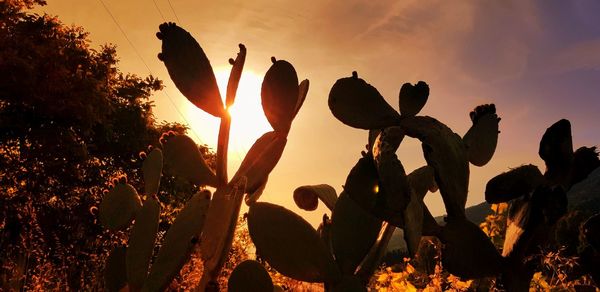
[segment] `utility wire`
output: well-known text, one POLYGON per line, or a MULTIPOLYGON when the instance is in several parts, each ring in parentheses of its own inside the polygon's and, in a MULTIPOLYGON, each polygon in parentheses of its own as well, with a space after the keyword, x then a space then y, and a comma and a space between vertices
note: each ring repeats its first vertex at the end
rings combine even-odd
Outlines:
POLYGON ((166 20, 164 16, 158 6, 155 0, 152 0, 156 9, 160 15, 164 23, 165 21, 166 23, 166 20))
MULTIPOLYGON (((150 74, 153 75, 152 71, 147 64, 133 43, 129 38, 124 30, 119 23, 116 18, 110 10, 103 0, 98 0, 102 5, 107 13, 109 14, 113 21, 129 44, 133 49, 135 53, 144 65, 150 74)), ((168 94, 164 89, 162 92, 169 100, 178 113, 181 117, 188 125, 191 131, 201 144, 204 144, 199 136, 196 132, 191 126, 191 124, 183 114, 178 107, 172 98, 168 94)), ((160 9, 159 12, 160 14, 160 9)), ((161 15, 162 17, 162 12, 161 15)))
POLYGON ((174 15, 176 19, 179 24, 183 25, 183 24, 180 20, 170 0, 167 0, 168 3, 170 8, 174 15))

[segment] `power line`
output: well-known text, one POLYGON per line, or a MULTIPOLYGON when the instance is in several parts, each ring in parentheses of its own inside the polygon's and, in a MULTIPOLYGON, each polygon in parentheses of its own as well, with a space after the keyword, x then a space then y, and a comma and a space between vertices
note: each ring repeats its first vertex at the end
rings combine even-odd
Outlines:
POLYGON ((168 3, 170 8, 174 15, 178 23, 182 25, 183 24, 180 20, 177 14, 176 13, 174 8, 170 0, 167 0, 168 3))
POLYGON ((164 16, 158 6, 155 0, 152 0, 156 9, 160 15, 164 23, 165 21, 166 23, 166 20, 164 16))
MULTIPOLYGON (((149 67, 133 43, 129 38, 126 33, 118 22, 116 18, 110 10, 103 0, 98 0, 102 5, 107 13, 109 14, 113 21, 125 38, 129 44, 133 49, 135 53, 144 65, 150 74, 154 75, 149 67)), ((169 100, 178 113, 181 117, 190 127, 191 131, 201 144, 204 144, 199 136, 196 132, 191 126, 191 124, 183 114, 177 106, 173 100, 164 89, 162 92, 169 100)), ((162 17, 162 12, 161 15, 162 17)))

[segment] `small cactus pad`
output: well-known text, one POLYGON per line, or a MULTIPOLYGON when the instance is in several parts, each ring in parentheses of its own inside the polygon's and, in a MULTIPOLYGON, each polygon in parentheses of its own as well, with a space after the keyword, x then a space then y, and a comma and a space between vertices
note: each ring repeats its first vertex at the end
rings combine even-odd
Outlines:
POLYGON ((340 274, 331 255, 313 227, 300 216, 280 206, 262 202, 258 202, 250 206, 248 217, 248 227, 251 238, 256 247, 256 252, 281 274, 304 282, 334 282, 339 280, 340 274))
POLYGON ((138 211, 141 207, 141 201, 135 189, 130 184, 117 183, 104 197, 99 206, 99 215, 100 223, 107 229, 115 231, 125 229, 133 219, 138 211))
POLYGON ((267 119, 275 131, 288 132, 296 112, 299 95, 299 89, 297 73, 294 68, 289 62, 282 60, 278 60, 274 62, 265 75, 262 85, 261 94, 262 105, 267 119))
POLYGON ((573 149, 571 131, 571 125, 569 121, 565 119, 562 119, 554 124, 546 130, 540 142, 539 151, 539 156, 545 161, 546 167, 546 171, 545 175, 547 179, 556 184, 562 184, 567 178, 573 158, 573 149))
POLYGON ((336 260, 342 271, 345 275, 352 275, 358 266, 363 260, 377 239, 383 222, 363 209, 349 197, 346 193, 342 192, 338 200, 332 213, 332 223, 331 227, 332 245, 336 260))
POLYGON ((217 180, 215 175, 211 169, 208 166, 201 154, 196 143, 189 137, 185 135, 178 135, 168 138, 163 148, 165 160, 166 163, 175 175, 182 177, 195 184, 215 186, 217 180))
POLYGON ((329 185, 325 184, 318 185, 308 185, 299 187, 295 189, 293 194, 293 198, 297 206, 302 209, 309 211, 313 211, 317 208, 319 199, 324 202, 327 207, 331 210, 333 210, 335 206, 337 198, 337 194, 334 188, 329 185))
POLYGON ((228 280, 228 292, 243 292, 247 291, 264 292, 273 292, 273 283, 268 273, 262 265, 256 261, 252 260, 246 260, 237 265, 231 274, 228 280))
POLYGON ((211 273, 219 265, 226 248, 227 242, 233 235, 233 231, 236 225, 239 212, 247 181, 245 176, 232 181, 224 187, 219 187, 215 192, 211 201, 206 218, 205 227, 200 238, 200 248, 204 266, 204 270, 205 276, 212 277, 211 273))
POLYGON ((216 117, 222 117, 226 114, 213 70, 209 61, 201 47, 191 35, 187 31, 173 23, 164 23, 159 26, 160 31, 157 35, 162 41, 162 51, 158 57, 164 62, 170 76, 176 86, 187 99, 199 108, 216 117))
POLYGON ((328 251, 332 252, 331 241, 331 225, 332 223, 326 213, 325 215, 324 213, 322 222, 320 223, 318 229, 317 227, 317 232, 322 241, 324 242, 328 251))
MULTIPOLYGON (((373 215, 382 220, 387 221, 395 226, 403 227, 403 216, 402 211, 405 209, 399 209, 399 207, 394 205, 388 205, 392 202, 396 202, 395 198, 388 196, 387 192, 381 184, 380 186, 378 170, 371 154, 365 154, 351 170, 346 180, 344 187, 344 192, 348 194, 359 206, 373 215)), ((398 165, 392 168, 398 170, 398 165)))
POLYGON ((305 100, 308 93, 309 87, 310 84, 308 79, 306 79, 299 83, 299 94, 298 99, 296 104, 296 108, 293 117, 295 117, 299 111, 303 104, 305 100))
POLYGON ((434 236, 438 237, 441 232, 441 227, 437 222, 425 204, 422 205, 423 208, 422 235, 423 236, 434 236))
POLYGON ((600 166, 600 161, 596 147, 586 147, 584 146, 577 149, 574 153, 573 166, 572 171, 572 175, 570 185, 572 186, 577 183, 583 180, 596 169, 600 166))
POLYGON ((126 246, 117 246, 112 249, 106 261, 105 273, 104 274, 105 287, 107 291, 115 292, 119 291, 127 285, 126 266, 126 246))
POLYGON ((482 166, 488 163, 491 159, 496 149, 499 131, 498 130, 500 118, 496 114, 495 104, 478 106, 471 114, 473 125, 464 136, 463 140, 466 146, 469 160, 474 166, 482 166))
POLYGON ((411 199, 406 209, 403 213, 404 217, 404 238, 407 244, 408 250, 411 256, 414 256, 418 250, 419 244, 421 240, 423 225, 424 209, 423 211, 424 204, 421 199, 419 199, 417 194, 413 191, 411 194, 411 199))
POLYGON ((158 229, 160 210, 160 204, 155 198, 151 197, 144 202, 144 204, 137 216, 130 235, 126 258, 127 264, 127 276, 130 288, 137 291, 142 288, 143 284, 146 279, 150 262, 155 245, 158 229))
POLYGON ((417 196, 418 200, 422 201, 428 191, 434 192, 437 190, 437 186, 435 182, 434 173, 434 169, 429 166, 424 166, 417 169, 412 172, 407 176, 408 182, 410 186, 413 191, 417 196))
POLYGON ((544 182, 544 178, 537 166, 529 164, 531 165, 523 165, 501 174, 493 178, 486 184, 485 197, 486 202, 493 204, 505 202, 531 193, 536 187, 544 182))
POLYGON ((407 83, 403 84, 400 90, 399 97, 400 113, 404 116, 413 116, 417 115, 426 103, 429 95, 429 86, 424 81, 420 81, 414 85, 407 83))
POLYGON ((331 89, 328 100, 329 107, 334 116, 343 123, 352 127, 363 129, 378 129, 387 127, 396 124, 401 117, 385 100, 375 88, 358 77, 354 72, 353 76, 337 80, 331 89))
MULTIPOLYGON (((269 175, 276 165, 281 157, 287 141, 286 135, 274 131, 266 133, 258 139, 247 153, 238 170, 234 176, 233 181, 243 176, 247 177, 246 193, 252 194, 266 183, 269 175)), ((250 199, 250 201, 256 201, 257 197, 250 199)))
POLYGON ((210 192, 206 191, 202 191, 197 193, 187 202, 185 206, 179 213, 167 232, 161 247, 151 269, 142 291, 159 291, 164 289, 178 273, 187 260, 193 247, 197 242, 204 225, 204 221, 210 201, 210 192))
POLYGON ((466 148, 461 138, 445 125, 433 118, 417 116, 404 118, 400 124, 407 136, 421 140, 426 163, 433 168, 435 172, 435 180, 442 196, 448 216, 464 217, 464 211, 467 197, 469 178, 469 167, 466 148))
POLYGON ((478 226, 463 218, 450 218, 449 222, 443 227, 440 239, 444 245, 442 251, 442 262, 444 267, 451 273, 464 279, 470 279, 479 278, 497 275, 500 271, 502 263, 502 258, 494 246, 489 239, 478 226))
POLYGON ((226 105, 228 108, 234 104, 237 90, 245 62, 246 54, 247 51, 245 46, 243 44, 239 44, 240 51, 237 55, 235 60, 233 60, 233 65, 228 81, 226 95, 226 105))
POLYGON ((388 127, 381 132, 375 141, 372 151, 378 174, 379 180, 379 185, 382 191, 378 196, 378 204, 383 211, 380 218, 385 220, 398 227, 404 228, 403 214, 411 198, 411 190, 409 186, 403 165, 398 159, 395 153, 404 137, 404 131, 399 127, 388 127))
POLYGON ((145 186, 145 195, 152 195, 157 194, 160 185, 160 181, 162 173, 163 159, 162 151, 158 148, 154 148, 147 156, 143 163, 142 168, 145 186))

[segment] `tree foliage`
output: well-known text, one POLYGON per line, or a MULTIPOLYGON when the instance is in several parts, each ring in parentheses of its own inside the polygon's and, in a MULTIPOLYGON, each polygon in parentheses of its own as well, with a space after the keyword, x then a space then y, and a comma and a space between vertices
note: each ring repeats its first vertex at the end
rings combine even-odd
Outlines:
MULTIPOLYGON (((186 128, 179 124, 157 123, 152 112, 151 94, 163 88, 161 81, 152 76, 143 77, 119 71, 115 45, 105 45, 97 49, 91 47, 88 35, 81 27, 66 26, 53 16, 33 14, 27 10, 37 5, 45 5, 45 0, 9 0, 0 2, 0 115, 0 290, 13 288, 46 289, 69 287, 75 290, 98 288, 88 285, 99 285, 107 251, 123 240, 125 234, 109 235, 96 222, 96 209, 105 187, 113 177, 127 175, 130 183, 141 189, 139 152, 158 142, 159 136, 166 131, 185 132, 186 128)), ((161 201, 169 204, 164 210, 162 228, 169 225, 169 215, 186 199, 166 194, 191 193, 194 186, 174 182, 171 176, 163 179, 164 191, 159 194, 161 201)))

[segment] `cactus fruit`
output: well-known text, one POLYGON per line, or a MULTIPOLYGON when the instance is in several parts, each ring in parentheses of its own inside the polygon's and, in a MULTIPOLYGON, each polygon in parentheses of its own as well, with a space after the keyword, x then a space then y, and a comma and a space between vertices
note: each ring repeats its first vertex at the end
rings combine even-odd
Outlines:
POLYGON ((216 176, 208 166, 194 141, 189 137, 185 135, 177 135, 167 139, 165 144, 163 146, 163 152, 166 165, 172 170, 175 175, 180 176, 195 184, 204 185, 216 186, 217 182, 216 176))
POLYGON ((147 277, 150 262, 153 252, 158 230, 160 211, 160 203, 155 198, 151 197, 144 202, 144 203, 137 216, 130 235, 127 250, 126 259, 127 277, 130 289, 137 290, 141 289, 147 277))
POLYGON ((257 254, 269 263, 269 265, 282 274, 301 281, 310 282, 339 282, 340 274, 332 256, 327 249, 325 244, 311 225, 298 215, 282 207, 268 203, 258 202, 251 205, 248 214, 248 225, 250 236, 256 247, 257 254))
POLYGON ((296 112, 296 107, 300 96, 299 93, 298 76, 294 68, 289 62, 282 60, 274 60, 274 62, 266 73, 262 84, 261 93, 262 106, 268 121, 275 131, 288 132, 292 121, 296 112))
POLYGON ((328 100, 329 107, 334 116, 347 125, 353 127, 363 129, 381 129, 396 124, 401 116, 390 106, 376 89, 362 79, 358 78, 357 72, 353 72, 353 76, 337 80, 331 89, 328 100))
POLYGON ((143 163, 142 168, 145 186, 145 195, 153 195, 157 194, 160 184, 161 174, 162 176, 163 158, 162 152, 159 148, 155 148, 148 154, 143 163))
POLYGON ((268 273, 261 264, 253 260, 246 260, 237 265, 231 274, 228 280, 228 292, 242 292, 246 291, 263 292, 273 292, 274 286, 269 274, 268 273))
POLYGON ((193 196, 186 204, 184 208, 180 211, 175 220, 165 235, 163 243, 151 268, 148 277, 143 286, 143 291, 162 291, 179 271, 187 260, 192 248, 197 242, 204 225, 204 221, 210 202, 210 192, 206 191, 200 191, 193 196))
POLYGON ((496 149, 499 130, 498 132, 500 118, 496 114, 496 109, 494 104, 478 106, 470 115, 473 125, 464 136, 463 140, 467 148, 469 161, 474 165, 478 166, 482 166, 488 163, 491 159, 496 149))
POLYGON ((517 167, 507 172, 500 174, 488 181, 485 191, 485 200, 490 204, 495 204, 507 201, 527 195, 534 191, 536 187, 544 183, 544 178, 541 172, 536 166, 530 164, 517 167))
POLYGON ((329 185, 325 184, 318 185, 311 185, 301 186, 295 189, 293 193, 293 198, 297 206, 304 210, 311 211, 316 210, 318 204, 319 198, 332 212, 336 204, 338 198, 335 189, 329 185))
POLYGON ((199 108, 216 117, 224 117, 226 114, 212 67, 209 61, 201 47, 187 31, 173 23, 164 23, 159 26, 160 31, 157 36, 162 42, 162 51, 159 55, 159 59, 164 62, 170 76, 176 86, 183 94, 187 99, 199 108))
POLYGON ((335 258, 342 272, 346 275, 352 275, 358 266, 363 260, 377 239, 382 226, 382 221, 366 211, 351 199, 348 194, 342 192, 332 212, 331 234, 332 246, 335 258))
POLYGON ((133 219, 141 207, 141 201, 135 189, 130 184, 117 183, 103 198, 99 206, 99 219, 101 224, 106 228, 115 231, 125 229, 133 219))
POLYGON ((420 81, 414 85, 407 83, 403 84, 400 90, 399 97, 400 112, 402 116, 413 116, 417 115, 426 103, 429 95, 429 86, 424 81, 420 81))
POLYGON ((126 247, 122 246, 115 246, 111 251, 106 261, 105 273, 104 274, 105 287, 107 291, 115 292, 119 291, 127 285, 126 270, 126 247))

